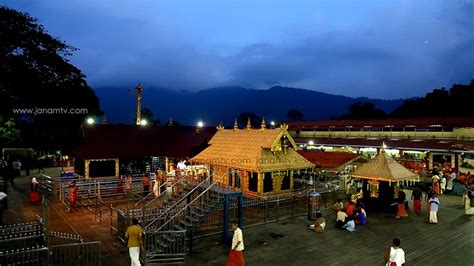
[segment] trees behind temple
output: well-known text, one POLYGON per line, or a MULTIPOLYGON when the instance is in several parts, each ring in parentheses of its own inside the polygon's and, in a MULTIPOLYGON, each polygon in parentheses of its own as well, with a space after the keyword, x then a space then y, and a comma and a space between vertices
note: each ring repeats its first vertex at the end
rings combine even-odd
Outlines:
POLYGON ((395 118, 433 117, 439 116, 448 117, 470 117, 474 116, 474 109, 472 107, 474 96, 474 79, 468 85, 458 84, 453 85, 448 91, 444 88, 434 90, 428 93, 423 97, 415 99, 408 99, 401 105, 388 115, 381 110, 377 108, 371 103, 366 103, 358 102, 351 105, 348 113, 341 116, 337 119, 372 119, 395 118))
POLYGON ((26 14, 4 7, 0 7, 0 69, 0 127, 4 127, 8 121, 14 121, 15 128, 11 130, 19 129, 21 133, 21 138, 14 138, 7 132, 0 136, 0 146, 28 146, 41 149, 68 148, 79 139, 80 126, 84 121, 86 116, 96 116, 102 113, 99 106, 99 100, 92 89, 88 86, 83 73, 69 62, 68 58, 76 49, 49 35, 42 25, 34 18, 26 14))
POLYGON ((444 88, 439 89, 435 89, 431 92, 427 93, 424 97, 412 100, 405 101, 401 106, 397 108, 391 113, 391 117, 399 118, 422 117, 426 117, 443 116, 447 117, 464 116, 474 116, 474 108, 472 107, 474 96, 474 79, 468 85, 458 84, 453 85, 448 91, 444 88))

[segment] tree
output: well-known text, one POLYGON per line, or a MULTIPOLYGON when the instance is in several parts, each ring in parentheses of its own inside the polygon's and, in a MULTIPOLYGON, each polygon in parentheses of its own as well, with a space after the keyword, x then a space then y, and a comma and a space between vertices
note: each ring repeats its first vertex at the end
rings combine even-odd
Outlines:
POLYGON ((411 99, 407 100, 400 106, 394 110, 391 114, 392 117, 400 118, 417 117, 433 117, 437 116, 454 117, 456 116, 461 117, 465 117, 474 116, 474 110, 471 106, 474 98, 474 80, 467 85, 461 84, 455 84, 448 90, 445 88, 435 89, 427 94, 423 97, 416 99, 411 99))
POLYGON ((0 113, 5 120, 14 119, 20 130, 20 134, 24 136, 23 144, 36 148, 54 149, 58 148, 67 149, 80 140, 80 126, 87 116, 100 116, 102 113, 99 106, 99 100, 92 89, 88 86, 83 73, 69 62, 68 58, 76 49, 49 35, 42 25, 38 24, 37 20, 26 13, 22 13, 6 7, 0 7, 0 40, 0 86, 0 113), (22 110, 23 114, 17 111, 22 110))
POLYGON ((290 110, 289 110, 287 114, 288 118, 289 119, 294 121, 298 121, 303 119, 304 115, 298 110, 296 109, 292 109, 290 110))
POLYGON ((357 102, 349 106, 349 113, 341 116, 339 119, 381 119, 386 117, 386 115, 384 111, 380 109, 376 108, 374 104, 369 102, 361 103, 363 102, 357 102))
POLYGON ((246 127, 246 126, 250 117, 250 121, 253 128, 260 128, 262 120, 262 117, 261 117, 256 114, 252 112, 241 112, 237 119, 238 123, 241 127, 246 127))
MULTIPOLYGON (((146 121, 154 125, 161 125, 161 121, 159 119, 155 119, 154 116, 153 112, 148 108, 142 108, 141 113, 141 119, 146 121)), ((135 118, 133 122, 134 125, 136 121, 136 115, 135 118)))
POLYGON ((11 120, 6 121, 2 121, 2 119, 0 119, 0 147, 5 146, 18 144, 20 141, 20 132, 17 128, 16 124, 13 118, 9 119, 11 120))

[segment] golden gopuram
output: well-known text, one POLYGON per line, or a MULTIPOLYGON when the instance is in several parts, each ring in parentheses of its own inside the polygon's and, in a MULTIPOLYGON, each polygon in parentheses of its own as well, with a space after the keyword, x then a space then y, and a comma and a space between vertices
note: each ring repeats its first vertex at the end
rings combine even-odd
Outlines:
POLYGON ((219 125, 217 132, 209 142, 209 147, 190 160, 192 163, 206 165, 214 176, 219 177, 226 174, 225 178, 220 179, 220 185, 236 188, 248 195, 267 196, 279 193, 291 192, 293 188, 293 176, 301 171, 306 171, 314 169, 314 164, 297 153, 297 146, 287 130, 288 128, 285 124, 278 128, 272 129, 267 128, 264 118, 259 129, 252 128, 249 121, 245 129, 239 129, 236 120, 233 129, 226 129, 219 125))

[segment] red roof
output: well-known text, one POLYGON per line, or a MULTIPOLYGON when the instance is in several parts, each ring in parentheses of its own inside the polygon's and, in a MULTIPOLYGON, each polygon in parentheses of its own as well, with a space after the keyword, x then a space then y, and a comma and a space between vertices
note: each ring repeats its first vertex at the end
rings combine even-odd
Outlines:
POLYGON ((336 169, 345 164, 355 159, 361 155, 353 153, 339 152, 324 152, 318 151, 298 150, 297 152, 309 161, 315 164, 318 168, 318 166, 325 169, 336 169))
POLYGON ((445 128, 464 127, 474 127, 474 117, 434 117, 430 118, 420 118, 398 119, 382 119, 360 120, 334 120, 312 121, 284 122, 289 125, 290 130, 293 130, 305 128, 329 128, 333 127, 338 128, 345 128, 349 127, 356 128, 361 128, 369 126, 374 127, 393 127, 397 128, 410 127, 441 127, 445 128))
POLYGON ((388 149, 392 148, 397 149, 408 149, 432 151, 443 151, 474 152, 474 141, 450 140, 416 140, 402 139, 398 140, 392 139, 375 139, 353 138, 294 138, 295 142, 299 144, 308 144, 309 141, 313 141, 315 145, 349 146, 352 147, 368 147, 381 148, 384 142, 388 149))
POLYGON ((165 156, 175 158, 185 158, 194 156, 206 147, 208 140, 216 133, 216 128, 212 127, 207 127, 201 128, 199 133, 196 133, 196 128, 192 126, 147 126, 143 127, 134 125, 120 125, 103 124, 83 127, 84 139, 84 143, 69 154, 74 158, 89 159, 122 158, 127 158, 153 156, 165 156))

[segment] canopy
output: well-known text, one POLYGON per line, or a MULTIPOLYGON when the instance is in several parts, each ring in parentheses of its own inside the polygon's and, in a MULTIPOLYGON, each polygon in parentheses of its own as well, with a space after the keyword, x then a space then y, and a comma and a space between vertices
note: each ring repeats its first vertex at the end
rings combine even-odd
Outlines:
POLYGON ((349 175, 357 178, 368 179, 383 181, 402 181, 409 180, 413 181, 417 180, 418 176, 414 173, 410 171, 400 164, 394 159, 389 157, 383 150, 376 158, 362 165, 357 169, 349 175))

